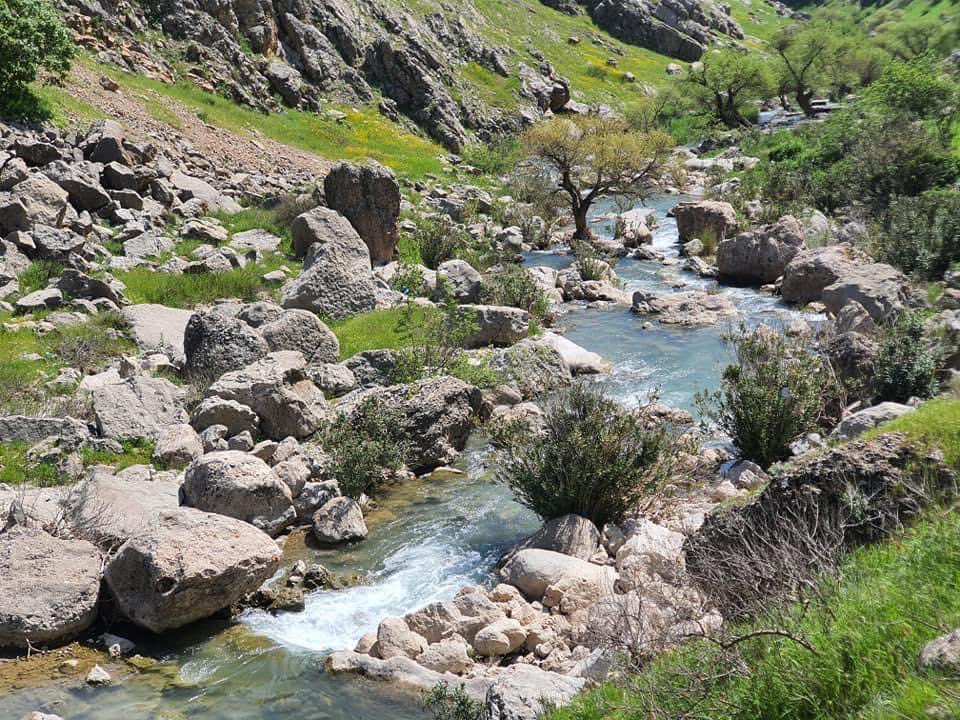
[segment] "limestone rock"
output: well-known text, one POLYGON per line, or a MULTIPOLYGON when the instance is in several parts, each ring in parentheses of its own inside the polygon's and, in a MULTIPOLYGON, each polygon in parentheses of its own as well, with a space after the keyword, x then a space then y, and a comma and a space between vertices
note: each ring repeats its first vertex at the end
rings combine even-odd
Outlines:
POLYGON ((506 668, 497 676, 486 694, 481 720, 537 720, 550 706, 561 706, 569 702, 579 691, 585 687, 586 681, 582 678, 567 676, 543 670, 531 665, 517 663, 506 668))
POLYGON ((185 358, 185 368, 189 373, 204 377, 217 377, 226 372, 237 370, 264 357, 269 351, 266 341, 246 323, 221 311, 214 309, 206 312, 201 311, 192 315, 186 325, 183 342, 185 358))
POLYGON ((386 618, 380 623, 377 633, 377 646, 380 657, 385 660, 399 656, 414 659, 427 648, 427 642, 423 637, 411 631, 405 622, 399 618, 386 618))
POLYGON ((317 510, 313 517, 313 531, 316 538, 323 543, 337 543, 364 539, 367 535, 367 528, 364 521, 362 512, 356 501, 351 498, 342 496, 333 498, 317 510))
POLYGON ((834 439, 847 440, 854 438, 883 423, 915 410, 913 406, 892 402, 883 402, 878 405, 861 410, 844 418, 831 435, 834 439))
POLYGON ((729 203, 716 201, 702 200, 701 201, 683 202, 675 206, 672 211, 676 219, 679 238, 680 243, 686 243, 696 238, 701 240, 706 236, 712 237, 718 244, 730 236, 737 226, 737 221, 735 211, 729 203))
POLYGON ((465 342, 466 346, 472 348, 488 346, 510 346, 527 337, 529 330, 530 315, 524 310, 518 308, 488 305, 463 305, 459 307, 461 312, 468 316, 472 314, 477 326, 476 330, 465 342))
POLYGON ((786 215, 774 224, 740 234, 719 244, 717 251, 717 267, 721 278, 738 283, 762 285, 774 282, 782 275, 788 263, 803 249, 805 236, 802 224, 792 216, 786 215))
POLYGON ((313 313, 305 310, 293 309, 284 311, 280 317, 259 327, 259 332, 266 342, 271 352, 283 350, 299 351, 310 364, 321 363, 336 363, 339 357, 339 342, 331 330, 313 313))
POLYGON ((157 633, 175 629, 204 618, 232 605, 257 588, 274 573, 279 564, 280 552, 275 542, 259 530, 239 520, 188 508, 162 513, 149 528, 126 542, 106 568, 105 579, 120 611, 134 623, 157 633))
POLYGON ((165 466, 178 468, 184 467, 203 454, 203 446, 197 433, 189 424, 183 423, 168 426, 162 429, 158 437, 153 455, 155 459, 165 466))
POLYGON ((324 180, 324 194, 328 206, 348 219, 368 248, 371 260, 375 263, 389 263, 394 257, 399 236, 398 226, 401 198, 399 185, 393 171, 371 160, 362 166, 344 162, 334 165, 324 180))
POLYGON ((516 549, 543 549, 572 556, 584 560, 589 560, 597 551, 600 545, 601 535, 595 525, 589 520, 577 515, 570 514, 548 521, 541 529, 519 544, 516 549))
POLYGON ((547 587, 565 578, 581 578, 595 584, 612 588, 615 574, 612 568, 595 565, 571 556, 547 550, 535 549, 525 549, 516 553, 499 572, 503 581, 515 586, 531 600, 541 600, 547 587))
POLYGON ((170 425, 184 423, 189 419, 185 409, 185 391, 164 378, 156 378, 138 375, 119 383, 108 384, 95 389, 91 394, 93 409, 98 429, 102 436, 115 439, 155 439, 164 428, 170 425))

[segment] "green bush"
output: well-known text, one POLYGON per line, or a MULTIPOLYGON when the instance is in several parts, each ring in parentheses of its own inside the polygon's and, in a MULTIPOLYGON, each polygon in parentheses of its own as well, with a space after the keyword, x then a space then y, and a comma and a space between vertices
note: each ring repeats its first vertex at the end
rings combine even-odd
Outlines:
POLYGON ((804 433, 815 431, 839 392, 832 370, 827 362, 808 348, 804 340, 791 338, 762 325, 753 332, 742 326, 739 331, 725 336, 724 341, 734 349, 736 362, 726 367, 722 375, 720 389, 714 393, 700 392, 694 399, 704 417, 717 423, 731 438, 740 457, 753 461, 765 468, 790 456, 789 444, 804 433))
POLYGON ((331 456, 330 474, 336 479, 343 494, 358 499, 361 494, 371 495, 394 474, 403 469, 410 450, 410 441, 405 430, 405 419, 399 411, 388 407, 378 398, 370 397, 363 400, 355 411, 349 415, 342 413, 322 428, 318 436, 322 447, 331 456))
POLYGON ((916 313, 906 313, 895 322, 886 326, 876 367, 875 387, 879 401, 905 402, 912 397, 929 398, 936 394, 937 388, 936 375, 941 357, 936 348, 931 349, 924 335, 922 314, 916 313))
POLYGON ((458 257, 461 252, 471 244, 472 239, 467 232, 444 216, 434 218, 422 218, 417 221, 417 228, 413 236, 424 263, 429 268, 435 270, 443 262, 458 257))
POLYGON ((392 289, 405 294, 411 297, 426 297, 431 294, 427 286, 423 271, 416 265, 410 264, 401 260, 396 273, 390 281, 390 285, 392 289))
POLYGON ((884 230, 878 241, 878 252, 879 258, 920 279, 933 280, 941 278, 953 263, 960 261, 960 190, 934 190, 917 197, 898 197, 891 202, 884 230))
POLYGON ((519 501, 546 520, 572 513, 591 519, 599 528, 609 522, 617 522, 660 494, 667 480, 677 446, 675 430, 652 425, 644 407, 631 412, 605 395, 598 385, 577 384, 546 401, 543 434, 531 434, 529 430, 503 433, 498 436, 498 447, 494 469, 496 479, 510 486, 519 501))
POLYGON ((483 708, 482 703, 474 700, 467 694, 462 684, 451 690, 449 686, 445 681, 441 681, 424 694, 422 700, 424 709, 431 714, 433 720, 480 720, 483 708))
POLYGON ((0 113, 24 116, 28 119, 40 108, 27 88, 36 79, 40 70, 45 70, 53 78, 61 77, 69 70, 75 51, 69 31, 64 25, 56 8, 44 0, 3 0, 0 4, 0 113))
POLYGON ((486 303, 521 308, 539 320, 545 319, 549 309, 549 301, 543 289, 522 266, 510 264, 501 272, 494 274, 484 288, 486 303))

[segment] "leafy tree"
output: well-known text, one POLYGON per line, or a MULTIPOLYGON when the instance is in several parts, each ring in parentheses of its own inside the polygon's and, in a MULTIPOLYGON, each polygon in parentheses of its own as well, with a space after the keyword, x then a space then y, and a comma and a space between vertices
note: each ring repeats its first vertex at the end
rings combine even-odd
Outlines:
POLYGON ((610 193, 639 197, 661 176, 672 145, 672 138, 660 131, 640 132, 633 130, 622 120, 596 116, 555 117, 536 124, 525 133, 522 141, 529 157, 539 161, 540 172, 555 173, 557 183, 556 192, 565 194, 569 201, 576 227, 575 238, 588 240, 591 234, 587 222, 587 215, 594 201, 602 195, 610 193))
POLYGON ((532 433, 524 421, 515 421, 518 426, 500 430, 495 439, 499 448, 494 471, 498 480, 510 486, 519 501, 547 520, 572 513, 590 519, 599 527, 608 522, 618 522, 629 512, 638 509, 646 499, 657 497, 670 477, 670 470, 678 448, 677 429, 657 424, 646 407, 631 412, 606 396, 597 385, 577 384, 546 401, 542 433, 532 433))
POLYGON ((931 18, 909 19, 895 16, 877 27, 877 43, 896 58, 907 61, 935 55, 940 56, 948 54, 960 41, 960 20, 954 19, 931 18))
POLYGON ((703 110, 730 128, 749 127, 751 123, 743 116, 742 109, 747 102, 768 97, 775 91, 774 79, 767 60, 757 54, 730 49, 726 49, 705 54, 700 63, 693 66, 680 81, 685 88, 693 91, 693 96, 703 110))
POLYGON ((812 102, 818 88, 827 83, 827 69, 837 67, 842 61, 845 48, 825 25, 817 24, 788 26, 777 32, 771 40, 771 46, 779 58, 779 87, 782 93, 792 93, 803 112, 811 118, 815 113, 812 102))
POLYGON ((0 97, 5 110, 22 102, 28 85, 36 79, 39 71, 44 69, 54 77, 60 77, 68 71, 75 51, 70 34, 53 5, 43 0, 0 0, 0 97))
POLYGON ((939 69, 938 65, 929 58, 925 57, 916 60, 891 62, 884 70, 878 79, 866 90, 867 105, 880 112, 901 112, 923 119, 932 119, 942 122, 945 134, 956 119, 957 104, 960 100, 960 89, 956 83, 939 69))
POLYGON ((789 444, 800 436, 816 429, 828 406, 835 397, 837 389, 830 367, 822 358, 809 350, 803 340, 790 338, 765 326, 751 332, 742 326, 738 332, 727 336, 723 340, 734 348, 737 361, 723 370, 720 389, 715 393, 698 393, 694 400, 705 417, 714 421, 731 437, 741 457, 753 461, 765 468, 790 456, 789 444))

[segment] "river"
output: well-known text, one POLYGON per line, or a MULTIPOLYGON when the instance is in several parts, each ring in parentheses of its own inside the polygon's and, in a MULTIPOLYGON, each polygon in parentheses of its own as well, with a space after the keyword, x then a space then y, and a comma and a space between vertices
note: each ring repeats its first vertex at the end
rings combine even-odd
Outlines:
MULTIPOLYGON (((269 720, 295 717, 301 720, 411 719, 424 717, 415 700, 386 686, 354 678, 325 674, 322 661, 332 650, 349 649, 387 615, 402 615, 431 601, 450 598, 464 584, 490 581, 490 569, 501 551, 539 526, 536 517, 513 501, 508 490, 492 481, 484 465, 487 449, 475 439, 457 464, 463 475, 422 479, 393 489, 380 498, 378 508, 367 519, 371 534, 364 542, 332 551, 302 551, 338 573, 367 575, 368 583, 340 591, 319 591, 308 596, 305 612, 273 615, 258 610, 245 613, 238 623, 202 622, 162 642, 138 637, 141 653, 161 660, 153 669, 122 677, 106 688, 76 687, 76 680, 48 682, 7 692, 0 702, 0 717, 16 719, 30 710, 47 709, 71 720, 128 720, 143 718, 223 720, 269 720)), ((692 409, 692 396, 698 390, 715 387, 728 356, 720 338, 727 326, 696 328, 644 327, 644 319, 623 308, 592 309, 572 304, 564 308, 557 325, 573 341, 602 355, 614 365, 611 373, 601 379, 612 395, 626 404, 641 402, 656 390, 664 403, 692 409)), ((689 290, 711 284, 673 266, 627 259, 619 261, 615 270, 629 291, 641 289, 668 292, 683 282, 689 290)), ((749 289, 723 288, 734 300, 749 324, 801 317, 774 299, 749 289)), ((670 257, 677 258, 676 225, 665 213, 679 198, 662 195, 647 202, 659 218, 653 245, 670 257)), ((528 253, 526 263, 563 267, 573 260, 568 254, 528 253)), ((600 203, 595 209, 595 231, 610 234, 613 203, 600 203)))

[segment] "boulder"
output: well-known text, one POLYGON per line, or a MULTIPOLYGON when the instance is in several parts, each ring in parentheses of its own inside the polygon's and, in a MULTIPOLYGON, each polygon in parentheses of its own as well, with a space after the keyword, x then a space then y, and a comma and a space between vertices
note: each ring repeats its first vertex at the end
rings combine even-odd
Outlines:
POLYGON ((448 290, 454 299, 460 303, 476 303, 480 300, 482 281, 480 273, 464 260, 455 259, 442 262, 437 269, 437 277, 435 297, 438 301, 444 299, 448 290), (446 282, 439 282, 441 278, 446 282))
POLYGON ((227 436, 232 437, 248 431, 253 438, 259 434, 259 416, 250 407, 239 402, 218 397, 209 397, 202 400, 194 409, 191 415, 191 425, 199 431, 203 431, 213 426, 223 426, 227 436))
POLYGON ((504 669, 495 679, 487 691, 480 720, 536 720, 550 708, 565 705, 587 684, 585 679, 547 671, 528 664, 516 663, 504 669))
POLYGON ((853 299, 844 305, 837 314, 835 322, 836 333, 841 334, 850 332, 872 337, 879 333, 879 328, 862 305, 853 299))
POLYGON ((252 252, 257 253, 270 253, 278 251, 282 241, 279 237, 265 230, 259 229, 254 229, 234 234, 230 239, 229 246, 242 253, 252 252))
POLYGON ((655 294, 643 291, 638 291, 633 294, 632 310, 636 313, 654 315, 660 323, 682 325, 687 326, 716 324, 722 320, 733 318, 739 314, 735 305, 726 295, 714 294, 702 291, 691 291, 655 294))
POLYGON ((228 608, 266 581, 279 566, 280 552, 275 542, 258 529, 236 519, 187 508, 162 513, 146 530, 127 541, 106 568, 105 579, 120 611, 135 624, 158 633, 178 628, 228 608))
POLYGON ((55 438, 61 447, 75 449, 90 439, 91 435, 87 424, 80 420, 70 417, 35 417, 18 415, 0 416, 0 442, 6 443, 15 442, 33 445, 49 438, 55 438))
POLYGON ((802 224, 792 216, 786 215, 774 224, 740 234, 719 244, 717 251, 717 264, 719 275, 722 279, 738 283, 762 285, 772 283, 782 275, 788 263, 803 249, 805 236, 802 224))
POLYGON ((42 174, 33 174, 13 187, 8 200, 4 204, 9 208, 19 205, 24 213, 16 223, 10 219, 17 216, 20 210, 13 214, 0 208, 0 235, 16 230, 29 230, 35 225, 41 224, 54 228, 62 227, 71 212, 74 219, 78 216, 69 205, 67 191, 42 174))
POLYGON ((206 391, 206 397, 234 401, 252 409, 258 415, 260 432, 269 439, 281 440, 289 436, 299 439, 312 435, 329 415, 329 410, 323 394, 308 377, 306 363, 302 354, 294 351, 281 351, 272 353, 245 368, 224 374, 206 391))
POLYGON ((438 643, 447 638, 451 637, 458 632, 464 617, 455 603, 447 601, 431 603, 409 614, 404 618, 409 628, 424 637, 430 643, 438 643))
POLYGON ((542 528, 519 544, 515 550, 532 549, 549 550, 585 560, 589 560, 599 550, 601 539, 600 532, 590 520, 573 514, 569 514, 548 521, 542 528))
POLYGON ((953 676, 960 676, 960 629, 936 638, 927 643, 920 652, 918 663, 921 668, 935 670, 953 676))
POLYGON ((526 311, 518 308, 487 305, 460 305, 460 311, 466 315, 473 315, 477 328, 473 334, 465 340, 465 345, 470 348, 490 346, 510 346, 527 337, 529 330, 530 314, 526 311))
POLYGON ((820 300, 824 288, 832 284, 850 271, 857 263, 863 261, 863 256, 850 245, 840 244, 821 248, 807 249, 797 253, 784 269, 781 290, 783 299, 788 302, 804 304, 820 300))
POLYGON ((122 309, 122 314, 129 324, 129 331, 139 349, 145 353, 163 353, 176 363, 182 363, 185 359, 184 340, 187 324, 193 315, 193 311, 167 307, 156 304, 140 304, 128 306, 122 309))
POLYGON ((490 360, 491 367, 503 375, 506 382, 516 386, 525 400, 571 385, 573 377, 570 368, 561 353, 541 338, 527 338, 508 348, 494 353, 490 360))
POLYGON ((626 248, 634 248, 644 245, 653 243, 653 234, 648 226, 648 220, 651 216, 651 211, 646 208, 635 208, 619 214, 616 219, 614 235, 615 239, 621 241, 626 248))
POLYGON ((186 372, 200 377, 215 378, 224 373, 240 369, 264 357, 269 351, 267 343, 256 331, 243 321, 215 308, 208 311, 197 312, 190 317, 186 325, 183 341, 186 372))
POLYGON ((191 425, 184 423, 167 426, 160 431, 153 454, 154 459, 166 467, 182 468, 201 456, 203 452, 203 445, 197 433, 191 425))
POLYGON ((368 533, 359 504, 350 497, 340 496, 330 500, 313 514, 313 532, 318 541, 330 544, 364 539, 368 533))
POLYGON ((545 332, 540 339, 543 343, 551 347, 559 353, 570 370, 574 375, 589 374, 598 374, 606 372, 610 369, 611 364, 603 359, 599 354, 590 351, 562 336, 552 332, 545 332))
POLYGON ((255 456, 236 451, 229 450, 209 453, 191 463, 186 469, 182 488, 184 504, 207 512, 228 516, 253 524, 269 534, 276 535, 290 524, 296 517, 290 490, 276 475, 267 464, 255 456))
POLYGON ((96 618, 100 587, 102 554, 88 541, 55 538, 36 528, 14 527, 0 534, 0 565, 4 579, 0 586, 0 647, 26 647, 64 644, 73 640, 90 627, 96 618))
POLYGON ((228 213, 235 213, 242 209, 234 200, 223 195, 206 182, 197 178, 189 176, 179 171, 174 171, 169 178, 169 182, 181 200, 185 202, 196 199, 204 203, 210 211, 220 211, 228 213))
POLYGON ((852 439, 883 423, 915 410, 913 406, 892 402, 883 402, 878 405, 861 410, 844 418, 831 434, 834 439, 847 440, 852 439))
POLYGON ((298 351, 307 359, 309 364, 326 363, 335 363, 339 358, 339 343, 333 332, 314 314, 305 310, 292 309, 283 311, 280 317, 259 327, 259 332, 266 342, 271 352, 286 350, 298 351))
POLYGON ((21 313, 30 313, 42 310, 59 308, 63 302, 63 294, 58 288, 47 288, 32 292, 18 299, 15 304, 16 310, 21 313))
POLYGON ((389 409, 397 410, 405 420, 405 429, 413 445, 408 464, 413 471, 422 472, 453 462, 465 445, 472 427, 472 417, 480 402, 479 390, 451 376, 422 379, 414 383, 359 391, 344 397, 337 406, 338 410, 351 414, 357 412, 366 398, 376 398, 389 409))
POLYGON ((333 480, 318 482, 306 482, 298 495, 293 499, 298 519, 311 520, 317 511, 332 499, 340 495, 338 484, 333 480))
POLYGON ((332 167, 324 181, 324 193, 328 207, 340 213, 347 218, 368 248, 371 260, 375 263, 389 263, 394 257, 399 237, 398 225, 401 201, 400 188, 393 171, 374 161, 362 165, 340 162, 332 167))
POLYGON ((474 664, 468 654, 468 645, 459 638, 450 638, 429 645, 415 658, 418 664, 430 670, 442 673, 451 673, 459 675, 468 671, 474 664))
POLYGON ((875 322, 887 322, 897 317, 902 311, 913 303, 912 290, 909 280, 900 272, 891 266, 880 263, 853 266, 833 283, 823 288, 821 299, 831 313, 837 314, 850 300, 857 301, 863 307, 875 322))
POLYGON ((504 566, 500 571, 500 576, 505 582, 515 586, 532 601, 542 599, 547 587, 566 578, 578 578, 609 589, 611 593, 615 577, 615 573, 612 568, 595 565, 575 557, 547 550, 537 549, 524 549, 516 553, 504 566))
POLYGON ((503 618, 479 630, 474 637, 472 644, 477 653, 483 656, 492 657, 507 655, 521 648, 526 640, 527 634, 518 620, 511 618, 503 618))
POLYGON ((284 287, 282 293, 283 307, 309 310, 331 319, 339 319, 374 309, 376 305, 376 290, 367 247, 347 220, 329 208, 317 208, 296 218, 292 227, 294 246, 298 253, 306 253, 303 273, 284 287))
POLYGON ((737 226, 736 212, 730 203, 707 200, 690 202, 682 202, 675 206, 672 211, 677 223, 677 227, 680 243, 686 243, 696 238, 701 240, 707 236, 719 243, 731 235, 737 226))
POLYGON ((639 559, 639 564, 635 561, 630 563, 633 573, 640 569, 658 573, 667 578, 675 576, 684 567, 683 552, 684 535, 647 520, 642 519, 632 523, 627 539, 618 549, 616 555, 617 568, 622 571, 631 559, 639 559))
POLYGON ((377 647, 379 656, 385 660, 398 656, 414 659, 427 648, 427 643, 425 638, 411 631, 403 619, 397 618, 386 618, 380 623, 377 633, 377 647))
POLYGON ((186 391, 166 379, 139 375, 117 383, 108 384, 93 390, 91 396, 93 411, 100 436, 119 440, 134 439, 155 439, 166 426, 188 422, 189 417, 185 409, 186 391))
POLYGON ((97 466, 90 470, 87 478, 66 500, 70 522, 75 532, 81 532, 101 545, 114 548, 143 531, 163 512, 177 509, 180 504, 179 494, 180 482, 175 473, 158 471, 149 466, 139 465, 116 472, 110 466, 97 466))

